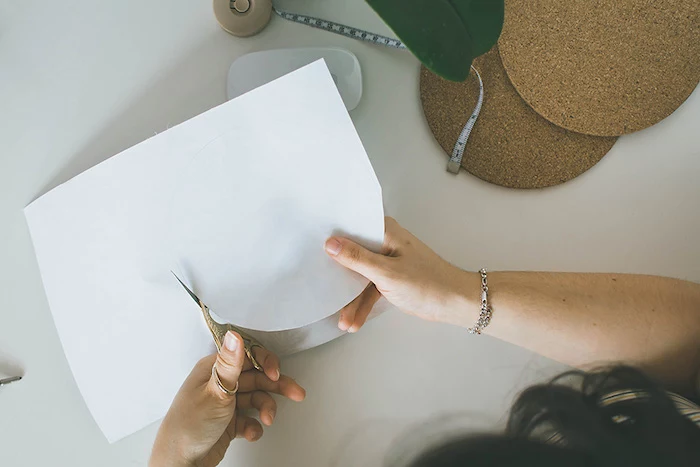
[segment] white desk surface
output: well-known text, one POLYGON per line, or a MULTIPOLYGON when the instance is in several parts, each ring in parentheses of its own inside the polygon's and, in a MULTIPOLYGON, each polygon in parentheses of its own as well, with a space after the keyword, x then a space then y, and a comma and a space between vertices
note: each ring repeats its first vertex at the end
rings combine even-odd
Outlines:
MULTIPOLYGON (((515 191, 487 184, 463 172, 456 177, 445 171, 446 160, 424 121, 418 95, 418 62, 408 53, 376 47, 274 18, 268 28, 255 38, 237 39, 223 32, 215 22, 210 3, 185 0, 60 1, 0 0, 0 321, 0 372, 24 371, 26 379, 0 390, 0 464, 9 466, 38 465, 109 466, 144 465, 158 426, 152 426, 113 445, 107 444, 87 410, 71 376, 48 309, 22 210, 36 196, 125 148, 225 101, 226 72, 233 59, 247 52, 281 47, 335 45, 354 51, 363 66, 365 95, 352 116, 384 189, 387 211, 453 263, 466 268, 608 271, 660 274, 700 281, 700 92, 696 91, 678 111, 655 127, 620 139, 607 156, 589 172, 564 185, 540 191, 515 191)), ((281 404, 277 422, 257 444, 236 443, 223 465, 280 465, 303 466, 356 465, 340 455, 342 444, 387 423, 397 428, 427 416, 454 411, 477 411, 499 421, 517 390, 564 368, 533 354, 486 337, 476 338, 459 329, 424 323, 394 312, 376 319, 360 333, 284 360, 283 367, 309 389, 304 404, 281 404)), ((389 31, 362 0, 286 0, 278 5, 381 32, 389 31)))

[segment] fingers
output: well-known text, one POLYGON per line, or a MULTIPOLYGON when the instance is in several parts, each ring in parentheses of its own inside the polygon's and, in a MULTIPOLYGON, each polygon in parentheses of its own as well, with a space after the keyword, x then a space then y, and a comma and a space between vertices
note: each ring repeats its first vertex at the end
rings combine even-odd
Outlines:
POLYGON ((339 329, 353 333, 357 331, 364 324, 374 305, 381 296, 375 285, 371 282, 362 293, 340 311, 340 317, 338 325, 339 329))
POLYGON ((400 225, 396 220, 391 217, 385 217, 385 236, 382 249, 382 253, 389 256, 393 256, 397 254, 406 231, 400 225))
POLYGON ((244 438, 250 442, 257 441, 263 434, 263 429, 260 422, 251 417, 239 415, 230 423, 235 424, 235 438, 244 438))
MULTIPOLYGON (((273 381, 277 381, 280 376, 280 362, 278 357, 272 352, 265 348, 255 345, 251 351, 255 359, 262 368, 264 373, 273 381)), ((247 371, 255 367, 250 360, 251 359, 246 358, 243 367, 243 371, 247 371)))
POLYGON ((278 357, 270 351, 262 347, 256 346, 252 349, 253 356, 262 367, 264 372, 270 380, 275 381, 279 380, 280 376, 280 362, 278 357))
POLYGON ((383 255, 374 253, 355 243, 347 239, 335 237, 328 239, 325 245, 325 249, 328 254, 340 264, 362 275, 374 283, 379 278, 382 272, 385 258, 383 255))
POLYGON ((306 394, 305 390, 294 380, 286 376, 282 375, 278 381, 273 381, 268 378, 266 374, 258 371, 248 371, 241 374, 239 382, 239 392, 245 392, 262 391, 279 394, 292 400, 298 402, 303 400, 306 394))
MULTIPOLYGON (((237 384, 242 371, 245 356, 242 339, 238 333, 228 331, 225 336, 223 344, 219 352, 216 357, 216 372, 222 385, 229 390, 233 391, 237 384)), ((235 396, 227 394, 219 388, 213 372, 208 383, 208 385, 212 393, 217 395, 220 399, 230 402, 235 402, 235 396)))
POLYGON ((251 392, 238 394, 237 405, 239 409, 249 409, 253 408, 258 410, 261 421, 268 426, 272 425, 276 414, 277 405, 274 399, 270 394, 263 391, 255 391, 251 392))
POLYGON ((373 282, 380 278, 387 264, 385 256, 396 256, 401 246, 405 243, 404 239, 406 232, 394 218, 385 217, 385 236, 381 254, 374 253, 355 243, 350 240, 338 237, 332 237, 328 239, 325 245, 326 252, 339 263, 363 276, 373 282))
POLYGON ((374 306, 381 296, 381 295, 374 284, 370 284, 360 296, 361 301, 355 313, 355 318, 353 323, 347 331, 351 333, 357 332, 365 323, 374 306))

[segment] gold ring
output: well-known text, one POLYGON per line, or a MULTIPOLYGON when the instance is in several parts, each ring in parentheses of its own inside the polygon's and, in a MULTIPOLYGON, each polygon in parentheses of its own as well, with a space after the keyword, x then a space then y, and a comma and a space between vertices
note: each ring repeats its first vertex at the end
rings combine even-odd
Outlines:
POLYGON ((235 395, 238 391, 239 387, 239 382, 237 381, 234 389, 232 390, 227 389, 222 383, 216 368, 216 361, 212 367, 212 374, 219 389, 227 395, 231 396, 235 395))

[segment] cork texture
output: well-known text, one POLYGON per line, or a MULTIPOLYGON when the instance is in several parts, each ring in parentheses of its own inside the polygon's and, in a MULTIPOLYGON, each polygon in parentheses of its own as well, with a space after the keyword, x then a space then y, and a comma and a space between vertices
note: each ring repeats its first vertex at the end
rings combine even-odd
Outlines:
POLYGON ((646 128, 668 116, 686 100, 700 80, 700 0, 506 0, 505 21, 499 44, 502 61, 513 84, 524 100, 536 111, 550 121, 565 128, 582 133, 603 136, 622 135, 646 128))
MULTIPOLYGON (((597 137, 571 132, 552 124, 533 111, 520 97, 510 82, 501 62, 496 46, 491 51, 475 60, 474 65, 480 72, 484 83, 484 101, 481 113, 465 148, 462 166, 472 174, 488 182, 511 188, 541 188, 563 183, 581 174, 593 166, 606 154, 616 141, 616 137, 597 137)), ((425 116, 429 126, 437 141, 447 154, 451 153, 458 136, 476 104, 478 97, 478 81, 473 71, 464 83, 447 81, 432 73, 423 66, 420 77, 420 93, 425 116)))

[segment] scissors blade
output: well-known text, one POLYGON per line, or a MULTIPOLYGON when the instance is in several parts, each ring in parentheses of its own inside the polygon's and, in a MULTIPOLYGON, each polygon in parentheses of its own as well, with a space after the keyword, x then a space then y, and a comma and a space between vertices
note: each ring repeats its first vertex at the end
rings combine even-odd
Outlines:
POLYGON ((173 275, 188 293, 197 304, 199 306, 203 305, 202 304, 201 300, 187 287, 173 271, 170 271, 173 275))
POLYGON ((11 377, 3 379, 0 379, 0 386, 8 385, 9 384, 20 380, 23 378, 20 376, 14 376, 16 377, 11 377))

